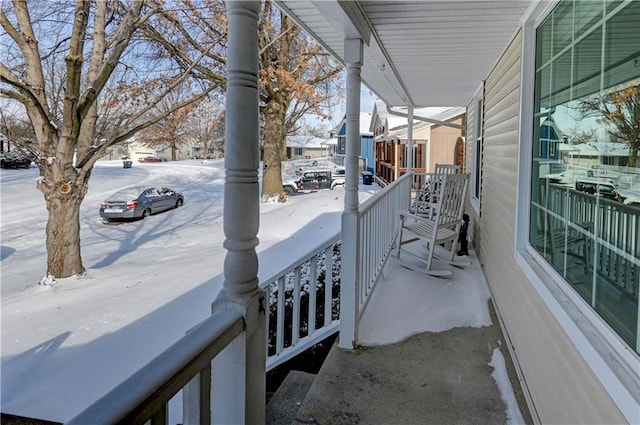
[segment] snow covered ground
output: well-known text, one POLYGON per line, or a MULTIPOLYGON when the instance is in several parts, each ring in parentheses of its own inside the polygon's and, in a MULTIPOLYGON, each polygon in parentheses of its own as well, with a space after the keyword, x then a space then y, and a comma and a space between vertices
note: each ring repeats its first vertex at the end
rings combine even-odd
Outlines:
MULTIPOLYGON (((60 280, 50 285, 38 285, 46 271, 45 230, 47 215, 42 196, 35 185, 39 170, 34 166, 27 170, 0 170, 1 198, 0 224, 1 236, 1 412, 62 422, 68 420, 125 379, 181 337, 188 330, 210 314, 210 305, 221 288, 224 256, 222 223, 224 178, 223 161, 184 161, 172 163, 136 164, 130 169, 123 169, 120 161, 97 163, 80 213, 83 263, 87 269, 87 275, 60 280), (105 226, 98 215, 99 203, 120 188, 133 185, 164 186, 185 193, 184 207, 132 222, 105 226)), ((396 307, 386 304, 378 310, 375 298, 383 298, 390 285, 374 295, 368 315, 369 325, 362 330, 363 338, 372 344, 392 343, 422 331, 437 332, 459 326, 486 326, 490 324, 487 305, 489 292, 485 282, 463 286, 437 283, 427 288, 421 275, 402 270, 406 275, 395 289, 396 307), (413 310, 424 320, 420 327, 407 314, 404 321, 388 320, 389 315, 398 317, 397 311, 413 310), (424 290, 437 291, 432 303, 422 303, 424 290), (461 290, 470 303, 460 304, 461 290), (432 311, 434 319, 425 319, 425 311, 432 311)), ((344 188, 293 195, 286 204, 261 204, 259 247, 259 277, 268 278, 314 245, 338 232, 344 203, 344 188)), ((360 185, 361 202, 372 195, 379 187, 360 185)))
MULTIPOLYGON (((42 195, 36 188, 38 169, 34 166, 27 170, 1 170, 0 179, 2 194, 1 213, 2 359, 1 412, 59 421, 67 420, 119 383, 181 337, 188 330, 210 314, 210 305, 221 288, 224 256, 222 223, 224 175, 223 161, 183 161, 174 163, 136 164, 130 169, 123 169, 121 161, 99 162, 93 173, 88 194, 81 208, 82 258, 88 273, 81 278, 73 277, 45 286, 37 284, 46 272, 45 230, 47 214, 42 195), (184 193, 185 206, 143 220, 113 225, 103 225, 98 213, 100 201, 118 189, 131 185, 165 186, 184 193)), ((344 203, 344 189, 293 195, 286 204, 261 204, 261 222, 259 236, 260 276, 265 278, 287 265, 311 244, 338 232, 344 203)), ((362 199, 369 197, 377 186, 363 186, 362 199)))

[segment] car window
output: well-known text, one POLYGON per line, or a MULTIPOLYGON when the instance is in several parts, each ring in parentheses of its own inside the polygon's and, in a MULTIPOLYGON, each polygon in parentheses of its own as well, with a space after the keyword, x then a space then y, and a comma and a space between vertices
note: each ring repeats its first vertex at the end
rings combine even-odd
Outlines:
POLYGON ((321 173, 317 173, 317 181, 321 182, 329 180, 329 173, 327 172, 319 172, 321 173))

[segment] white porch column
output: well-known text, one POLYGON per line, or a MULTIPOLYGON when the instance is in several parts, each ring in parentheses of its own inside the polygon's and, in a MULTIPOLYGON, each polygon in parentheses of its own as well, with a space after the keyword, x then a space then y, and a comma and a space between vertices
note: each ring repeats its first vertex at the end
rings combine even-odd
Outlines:
POLYGON ((346 85, 347 98, 346 103, 346 148, 345 167, 346 171, 345 184, 345 208, 342 216, 341 247, 341 279, 340 324, 339 347, 350 349, 357 343, 357 333, 359 313, 359 265, 360 253, 358 223, 358 189, 360 176, 359 169, 360 138, 359 131, 360 97, 361 78, 360 74, 363 55, 363 43, 361 39, 345 39, 345 61, 347 70, 346 85))
POLYGON ((212 385, 213 391, 213 423, 234 423, 255 424, 264 423, 265 413, 266 350, 265 333, 265 295, 258 285, 258 261, 255 248, 258 244, 259 214, 259 187, 258 178, 259 156, 259 142, 258 75, 259 69, 257 27, 260 8, 260 1, 227 1, 229 28, 227 58, 227 69, 228 73, 226 99, 225 148, 224 232, 225 236, 224 246, 227 250, 224 265, 224 280, 223 289, 212 305, 213 311, 232 310, 244 315, 245 331, 213 361, 212 385))
POLYGON ((407 119, 408 123, 407 131, 408 129, 407 142, 407 152, 406 156, 407 164, 407 173, 412 173, 413 151, 413 114, 414 110, 413 106, 409 106, 408 111, 408 115, 407 119))

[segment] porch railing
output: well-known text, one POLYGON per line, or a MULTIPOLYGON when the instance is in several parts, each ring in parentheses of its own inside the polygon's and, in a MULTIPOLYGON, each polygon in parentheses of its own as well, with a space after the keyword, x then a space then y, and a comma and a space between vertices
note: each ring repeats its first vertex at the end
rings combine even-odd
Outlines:
POLYGON ((615 330, 628 344, 640 353, 640 335, 638 301, 640 286, 640 208, 624 205, 618 201, 578 191, 573 188, 549 184, 539 186, 544 205, 537 204, 536 222, 531 236, 533 245, 571 285, 615 330))
MULTIPOLYGON (((243 332, 244 322, 240 314, 227 311, 221 311, 213 314, 202 322, 169 348, 107 394, 70 421, 68 425, 103 424, 144 424, 150 421, 151 425, 168 424, 168 401, 194 378, 198 377, 200 394, 210 394, 211 384, 211 361, 243 332)), ((204 396, 200 398, 198 417, 200 424, 209 424, 211 416, 210 397, 204 396)))
POLYGON ((339 326, 340 256, 340 234, 336 233, 294 262, 287 268, 262 282, 260 286, 266 291, 269 302, 267 325, 267 371, 290 359, 336 332, 339 326))
POLYGON ((392 249, 399 230, 399 221, 397 217, 398 210, 409 206, 410 201, 412 178, 412 174, 406 174, 401 177, 360 205, 358 212, 358 242, 360 255, 356 260, 357 274, 360 278, 357 288, 358 310, 358 317, 361 315, 368 301, 374 286, 378 280, 388 257, 392 249))
MULTIPOLYGON (((193 397, 189 397, 189 403, 183 403, 183 418, 189 418, 188 422, 209 424, 211 417, 211 392, 212 384, 211 363, 221 351, 234 341, 243 331, 244 324, 241 314, 222 311, 213 314, 190 331, 186 335, 132 376, 69 422, 73 424, 102 423, 143 424, 150 420, 152 425, 166 424, 168 417, 168 401, 181 390, 189 387, 189 393, 196 395, 194 404, 193 397)), ((287 268, 266 280, 260 285, 266 291, 268 304, 266 369, 270 370, 297 355, 336 332, 339 326, 340 234, 336 233, 296 260, 287 268)))
POLYGON ((357 347, 359 343, 359 332, 360 320, 373 289, 379 278, 398 234, 399 222, 397 215, 398 209, 405 209, 410 205, 412 174, 406 174, 384 188, 359 206, 357 210, 345 209, 342 218, 342 240, 344 251, 341 278, 341 292, 340 335, 338 344, 341 348, 350 349, 357 347))

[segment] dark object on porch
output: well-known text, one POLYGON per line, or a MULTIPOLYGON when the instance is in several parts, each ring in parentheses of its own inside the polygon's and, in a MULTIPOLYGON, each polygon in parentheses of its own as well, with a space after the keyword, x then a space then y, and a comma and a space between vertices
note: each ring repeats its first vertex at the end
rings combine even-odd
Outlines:
POLYGON ((469 216, 465 213, 463 216, 463 223, 461 226, 459 234, 458 241, 460 245, 460 249, 457 253, 458 257, 459 256, 469 255, 468 250, 468 244, 467 235, 468 227, 470 220, 469 216))
POLYGON ((123 160, 123 168, 132 168, 132 160, 123 160))
POLYGON ((369 171, 363 171, 362 174, 363 184, 366 185, 372 185, 373 183, 373 173, 369 171))

